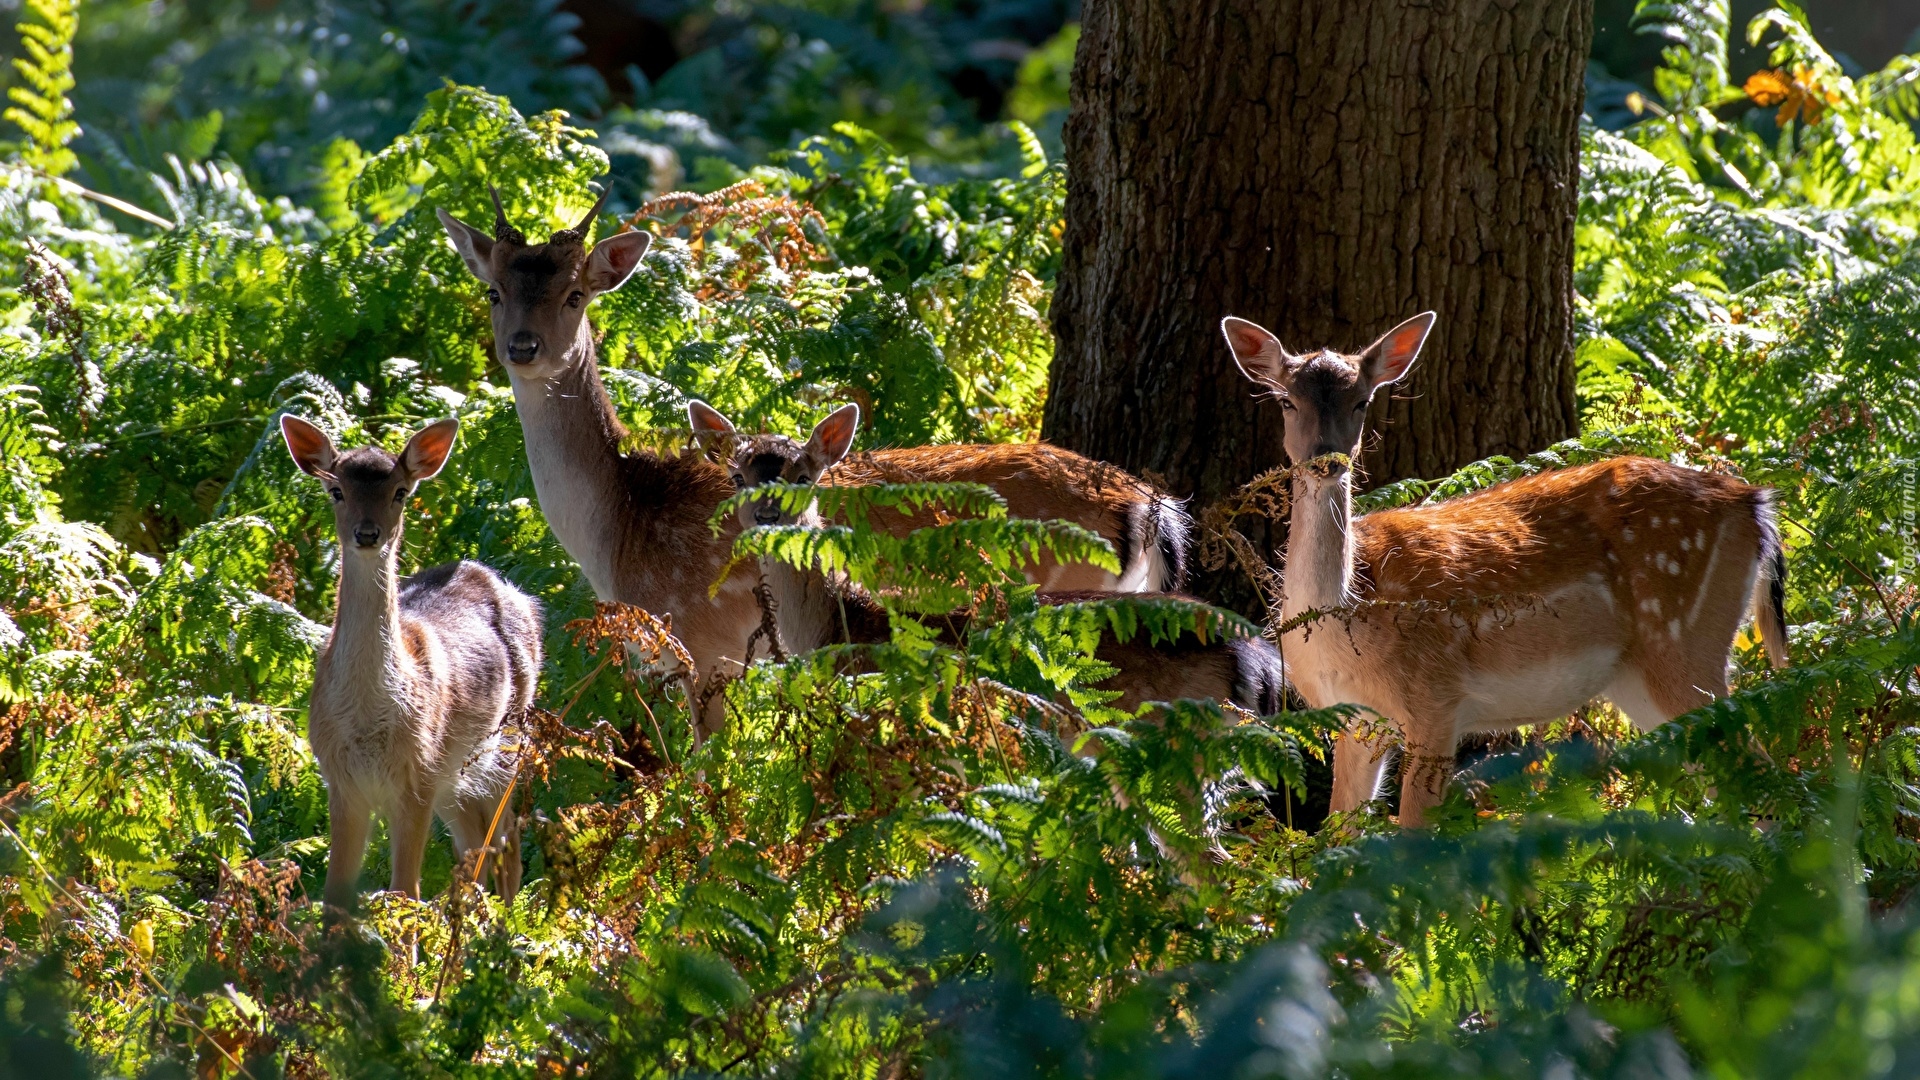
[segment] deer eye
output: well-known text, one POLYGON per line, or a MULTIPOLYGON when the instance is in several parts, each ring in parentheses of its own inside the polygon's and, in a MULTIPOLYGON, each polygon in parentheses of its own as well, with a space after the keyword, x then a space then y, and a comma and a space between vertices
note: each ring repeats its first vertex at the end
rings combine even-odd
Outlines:
POLYGON ((497 288, 489 288, 486 294, 490 304, 496 306, 501 303, 501 295, 497 288))
POLYGON ((343 491, 337 487, 333 487, 330 490, 331 499, 336 503, 343 502, 344 498, 343 491))
POLYGON ((566 301, 567 306, 571 308, 578 308, 584 297, 583 292, 577 290, 570 293, 566 301))
POLYGON ((1287 398, 1281 398, 1279 403, 1283 411, 1291 412, 1296 410, 1295 405, 1287 398))
POLYGON ((394 501, 398 504, 403 504, 409 493, 408 488, 403 485, 396 491, 394 501))
POLYGON ((1355 412, 1364 412, 1369 406, 1370 402, 1366 400, 1363 400, 1357 404, 1354 409, 1355 412))
POLYGON ((812 483, 812 477, 805 473, 801 473, 795 478, 795 483, 802 484, 808 484, 812 483))

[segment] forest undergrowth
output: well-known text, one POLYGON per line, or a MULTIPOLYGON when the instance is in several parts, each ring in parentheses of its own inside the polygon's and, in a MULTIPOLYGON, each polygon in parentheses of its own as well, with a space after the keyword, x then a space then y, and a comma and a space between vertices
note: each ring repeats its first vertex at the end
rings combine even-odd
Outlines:
MULTIPOLYGON (((1420 833, 1401 834, 1378 804, 1297 832, 1283 812, 1348 709, 1251 717, 1188 701, 1136 718, 1091 692, 1099 633, 1255 635, 1257 624, 1205 605, 1121 598, 1043 609, 1016 572, 1039 552, 1111 562, 1112 550, 1078 529, 1012 521, 985 489, 886 487, 834 494, 839 529, 821 538, 750 530, 740 555, 832 560, 886 600, 894 637, 864 650, 872 675, 842 675, 835 650, 763 661, 726 686, 727 731, 695 748, 681 696, 634 661, 671 650, 670 625, 638 610, 599 606, 536 509, 519 424, 489 342, 485 303, 433 216, 490 221, 489 184, 528 233, 575 222, 610 169, 600 135, 470 86, 431 91, 408 133, 382 148, 334 142, 308 199, 264 198, 231 162, 175 160, 138 206, 71 180, 73 0, 29 0, 0 187, 0 346, 0 1073, 62 1077, 585 1076, 1908 1076, 1920 1074, 1920 709, 1920 581, 1920 59, 1848 79, 1786 6, 1754 20, 1774 68, 1730 86, 1724 0, 1642 4, 1641 20, 1670 46, 1637 125, 1583 134, 1577 269, 1582 436, 1542 453, 1370 491, 1361 509, 1411 504, 1622 452, 1647 453, 1774 487, 1785 531, 1793 667, 1773 673, 1743 636, 1734 695, 1643 735, 1603 703, 1490 748, 1420 833), (326 794, 302 732, 313 659, 330 623, 338 559, 323 493, 298 475, 276 432, 284 412, 392 449, 427 418, 459 416, 462 438, 448 470, 409 504, 406 566, 481 559, 547 605, 547 664, 512 806, 523 821, 529 884, 510 905, 476 889, 441 834, 429 850, 423 901, 370 891, 359 922, 328 927, 316 903, 326 855, 326 794), (929 500, 985 516, 893 540, 864 525, 874 506, 929 500), (984 600, 965 643, 944 644, 924 617, 984 600)), ((1010 176, 928 182, 876 135, 844 123, 748 170, 713 164, 702 192, 652 192, 601 217, 657 234, 640 272, 592 308, 607 383, 637 440, 690 453, 684 406, 698 396, 751 429, 802 432, 832 403, 859 402, 865 446, 1033 437, 1043 404, 1063 173, 1016 124, 1010 176)), ((1232 551, 1231 514, 1213 515, 1215 553, 1232 551)), ((378 836, 364 883, 387 872, 378 836)))

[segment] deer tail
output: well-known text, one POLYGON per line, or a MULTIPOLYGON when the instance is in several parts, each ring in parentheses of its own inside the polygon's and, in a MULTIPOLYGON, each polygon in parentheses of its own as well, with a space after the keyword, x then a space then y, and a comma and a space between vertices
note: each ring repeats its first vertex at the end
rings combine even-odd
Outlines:
POLYGON ((1776 669, 1788 667, 1788 634, 1785 616, 1785 587, 1787 572, 1784 550, 1772 503, 1772 492, 1764 492, 1756 508, 1756 521, 1760 530, 1759 573, 1756 577, 1753 600, 1755 620, 1771 666, 1776 669))
POLYGON ((1228 646, 1234 661, 1233 698, 1235 704, 1259 716, 1272 716, 1286 709, 1288 690, 1284 667, 1278 651, 1263 638, 1231 639, 1228 646))
POLYGON ((1182 501, 1155 492, 1132 503, 1127 509, 1126 563, 1118 590, 1124 592, 1175 592, 1185 587, 1191 523, 1182 501))

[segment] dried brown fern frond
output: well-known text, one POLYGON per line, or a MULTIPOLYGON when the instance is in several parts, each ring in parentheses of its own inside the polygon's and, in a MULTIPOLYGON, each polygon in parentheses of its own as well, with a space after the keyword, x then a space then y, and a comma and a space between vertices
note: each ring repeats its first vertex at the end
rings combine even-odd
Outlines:
POLYGON ((1218 501, 1206 506, 1197 519, 1197 540, 1195 555, 1201 566, 1211 571, 1218 571, 1231 564, 1242 570, 1268 598, 1278 597, 1281 584, 1280 574, 1234 525, 1241 517, 1254 516, 1269 520, 1286 521, 1291 509, 1291 482, 1296 468, 1281 466, 1263 473, 1218 501))
POLYGON ((679 665, 689 681, 697 681, 697 669, 689 652, 673 634, 671 614, 661 617, 640 608, 620 603, 596 601, 594 617, 570 621, 565 628, 572 637, 575 645, 597 655, 605 654, 602 661, 618 663, 628 660, 637 660, 646 665, 668 666, 664 662, 670 659, 679 665), (608 652, 614 645, 620 648, 608 652))
POLYGON ((643 220, 660 235, 683 235, 706 281, 697 292, 703 302, 740 296, 772 267, 785 275, 785 292, 792 293, 802 275, 825 258, 825 252, 807 235, 809 223, 824 233, 825 221, 811 206, 787 195, 770 195, 762 184, 749 178, 706 195, 689 192, 670 192, 644 203, 629 220, 630 227, 641 228, 643 220), (712 260, 714 243, 722 238, 744 256, 723 267, 715 267, 712 260))

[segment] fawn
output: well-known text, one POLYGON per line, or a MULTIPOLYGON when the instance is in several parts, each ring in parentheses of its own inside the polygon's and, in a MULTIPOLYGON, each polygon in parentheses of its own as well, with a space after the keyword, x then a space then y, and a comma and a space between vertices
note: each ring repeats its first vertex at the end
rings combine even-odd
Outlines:
MULTIPOLYGON (((509 223, 495 192, 493 236, 439 211, 440 220, 468 269, 488 288, 495 350, 512 385, 539 504, 555 536, 581 567, 596 596, 669 615, 697 670, 676 673, 688 691, 697 740, 718 727, 724 704, 713 691, 723 663, 744 667, 746 646, 761 619, 749 582, 739 575, 708 591, 727 565, 731 538, 713 536, 707 519, 730 492, 725 472, 702 452, 668 456, 621 448, 628 432, 616 414, 599 372, 593 331, 584 313, 594 297, 618 288, 636 270, 652 239, 647 232, 623 231, 587 249, 586 241, 606 194, 577 225, 535 245, 509 223)), ((865 457, 871 478, 986 482, 999 488, 1018 517, 1067 518, 1115 541, 1127 570, 1119 577, 1091 567, 1060 568, 1058 584, 1071 588, 1177 588, 1185 568, 1186 520, 1177 503, 1122 472, 1049 446, 971 446, 879 451, 865 457)), ((703 428, 706 438, 727 433, 703 428)))
POLYGON ((331 837, 324 897, 328 906, 350 909, 376 809, 387 819, 391 835, 391 889, 416 897, 433 814, 447 822, 460 855, 480 849, 483 872, 496 870, 499 895, 511 900, 522 876, 517 819, 509 813, 491 829, 513 779, 512 749, 503 744, 503 728, 530 708, 542 659, 540 606, 482 564, 466 561, 432 568, 403 579, 397 573, 405 501, 418 484, 439 474, 453 447, 458 421, 443 419, 416 433, 397 456, 373 446, 338 452, 322 430, 292 415, 281 416, 281 432, 296 465, 325 484, 333 505, 342 568, 333 633, 316 660, 308 735, 328 789, 331 837))
MULTIPOLYGON (((1368 405, 1377 389, 1405 378, 1436 318, 1427 312, 1401 324, 1358 354, 1287 352, 1272 332, 1230 316, 1222 329, 1241 372, 1277 397, 1284 416, 1284 446, 1295 468, 1281 612, 1282 650, 1299 693, 1314 707, 1344 702, 1365 706, 1399 725, 1405 745, 1400 824, 1415 828, 1441 797, 1459 736, 1471 732, 1499 732, 1565 715, 1597 696, 1606 696, 1643 731, 1728 693, 1727 672, 1734 638, 1751 606, 1773 666, 1785 665, 1784 560, 1767 489, 1641 457, 1624 457, 1519 479, 1443 503, 1351 517, 1352 475, 1368 405)), ((1333 810, 1348 810, 1375 796, 1384 768, 1384 746, 1349 733, 1336 744, 1333 810)))
MULTIPOLYGON (((1262 717, 1282 711, 1285 680, 1278 653, 1264 639, 1230 639, 1206 643, 1188 635, 1179 641, 1150 645, 1141 637, 1123 643, 1106 638, 1095 655, 1120 670, 1099 686, 1120 693, 1114 704, 1132 710, 1147 702, 1186 698, 1228 701, 1262 717)), ((767 558, 761 567, 768 584, 781 643, 787 651, 804 652, 832 644, 885 642, 890 635, 886 612, 867 594, 851 584, 767 558)), ((859 406, 850 404, 836 410, 816 426, 805 444, 783 435, 758 435, 740 441, 729 463, 730 479, 738 492, 770 483, 817 484, 845 459, 859 422, 859 406)), ((743 504, 737 516, 742 527, 792 525, 817 528, 826 525, 814 502, 798 512, 786 512, 777 502, 762 499, 743 504)), ((1042 602, 1061 603, 1094 598, 1098 593, 1042 593, 1042 602)), ((953 634, 964 634, 965 616, 950 616, 948 624, 953 634)))

